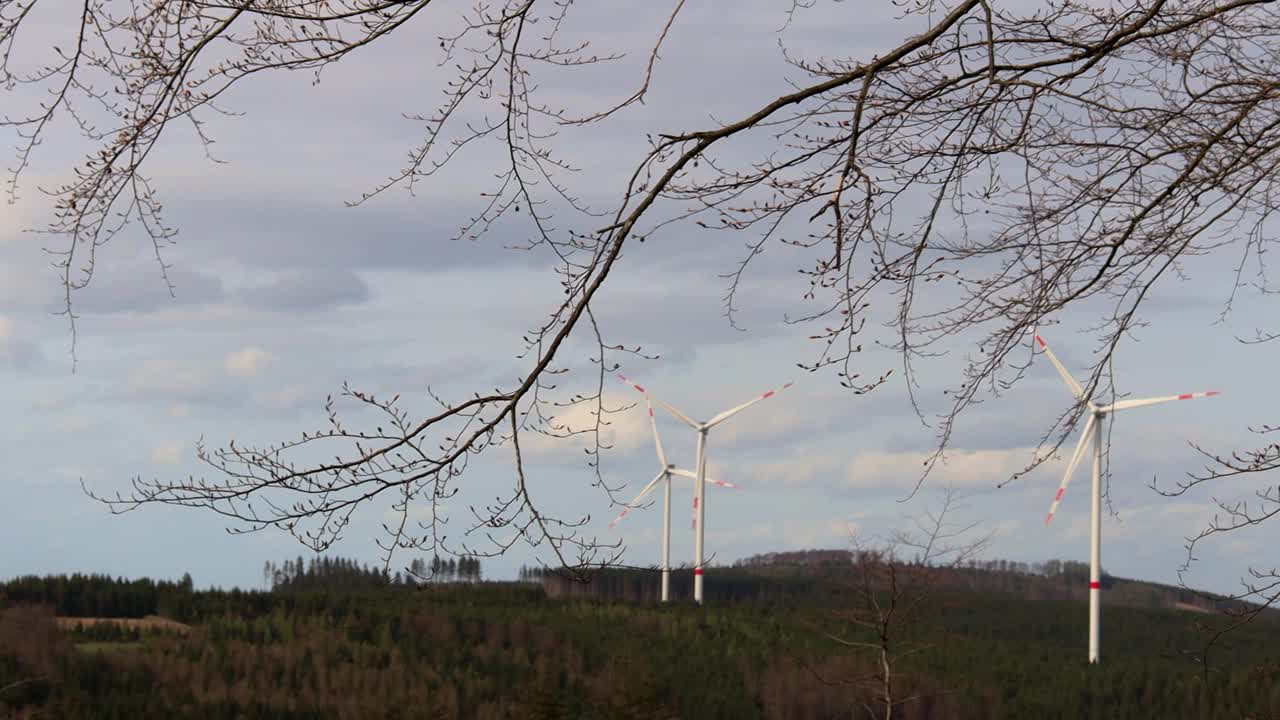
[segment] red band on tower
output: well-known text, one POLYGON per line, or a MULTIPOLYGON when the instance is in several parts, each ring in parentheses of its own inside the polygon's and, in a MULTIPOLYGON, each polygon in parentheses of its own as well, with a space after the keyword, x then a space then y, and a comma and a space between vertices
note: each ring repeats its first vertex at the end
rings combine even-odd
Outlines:
POLYGON ((1101 587, 1100 582, 1092 581, 1090 583, 1090 589, 1101 589, 1101 587))

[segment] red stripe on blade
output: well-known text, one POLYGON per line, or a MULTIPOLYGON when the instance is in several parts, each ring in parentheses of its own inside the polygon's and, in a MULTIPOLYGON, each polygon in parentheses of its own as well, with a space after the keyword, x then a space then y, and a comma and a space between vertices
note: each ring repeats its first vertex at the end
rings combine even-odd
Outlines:
POLYGON ((1219 395, 1222 393, 1219 391, 1209 391, 1205 393, 1205 397, 1210 397, 1219 395))
POLYGON ((766 399, 774 395, 776 391, 770 391, 765 393, 762 397, 762 399, 766 399))
POLYGON ((1191 399, 1194 397, 1193 394, 1180 394, 1177 399, 1180 400, 1191 399))
POLYGON ((1060 488, 1056 494, 1055 501, 1059 501, 1064 497, 1065 488, 1060 488))
POLYGON ((1041 347, 1045 347, 1046 345, 1045 341, 1038 334, 1034 337, 1037 342, 1041 347))

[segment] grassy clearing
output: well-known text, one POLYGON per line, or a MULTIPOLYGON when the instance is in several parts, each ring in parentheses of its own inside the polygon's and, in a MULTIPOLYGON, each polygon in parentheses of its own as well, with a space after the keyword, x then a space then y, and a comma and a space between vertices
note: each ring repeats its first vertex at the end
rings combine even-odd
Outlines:
POLYGON ((124 650, 133 650, 145 648, 146 644, 143 642, 134 641, 128 642, 107 642, 94 641, 90 642, 76 643, 76 650, 82 653, 90 654, 95 653, 118 652, 124 650))
POLYGON ((159 616, 147 616, 143 618, 103 618, 81 617, 57 617, 55 621, 60 630, 73 631, 78 628, 88 628, 98 624, 107 623, 114 623, 126 629, 136 629, 142 631, 158 630, 183 634, 187 634, 191 629, 189 625, 159 616))

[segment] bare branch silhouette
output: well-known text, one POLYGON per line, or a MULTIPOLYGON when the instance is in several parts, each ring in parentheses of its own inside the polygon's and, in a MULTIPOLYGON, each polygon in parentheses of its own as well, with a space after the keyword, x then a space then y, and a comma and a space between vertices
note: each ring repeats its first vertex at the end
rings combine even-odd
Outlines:
MULTIPOLYGON (((131 495, 101 498, 119 512, 155 503, 198 507, 226 516, 241 532, 280 527, 318 550, 339 537, 357 508, 381 502, 400 515, 382 546, 476 551, 463 540, 448 544, 439 519, 474 455, 510 443, 524 430, 579 434, 556 423, 555 410, 585 404, 596 416, 593 463, 599 462, 599 430, 610 412, 600 390, 569 397, 565 343, 574 333, 595 343, 594 372, 606 372, 638 349, 595 323, 591 307, 631 242, 678 228, 728 231, 746 252, 725 277, 725 312, 732 323, 745 277, 779 244, 807 253, 808 309, 786 321, 812 327, 815 350, 803 368, 831 372, 855 395, 883 384, 888 370, 857 366, 864 343, 893 348, 920 420, 937 425, 938 444, 919 481, 943 458, 964 411, 1016 384, 1031 357, 1031 335, 1065 309, 1089 303, 1098 350, 1089 385, 1098 386, 1122 336, 1138 324, 1151 290, 1198 256, 1235 251, 1241 269, 1225 301, 1247 286, 1269 293, 1261 258, 1272 243, 1280 147, 1280 20, 1270 0, 1129 0, 1104 6, 1056 0, 1020 10, 981 0, 917 0, 896 4, 904 39, 876 57, 810 57, 802 44, 780 43, 790 85, 760 88, 746 112, 699 127, 646 128, 647 153, 617 160, 624 176, 600 209, 585 203, 572 159, 573 132, 621 119, 653 90, 662 53, 687 15, 678 1, 654 14, 638 83, 615 101, 569 109, 539 79, 623 60, 623 50, 564 39, 579 6, 569 0, 489 0, 473 2, 459 29, 448 31, 432 0, 271 0, 246 4, 183 0, 87 0, 75 11, 76 45, 26 71, 13 51, 39 0, 13 0, 0 5, 0 87, 35 90, 36 107, 5 106, 4 124, 22 137, 8 189, 15 194, 55 117, 66 115, 95 147, 54 194, 58 208, 45 234, 64 282, 63 312, 76 339, 75 294, 93 282, 99 250, 134 228, 149 243, 166 278, 165 249, 176 237, 146 172, 170 122, 192 123, 207 145, 210 118, 230 111, 228 90, 262 76, 302 70, 315 75, 393 34, 430 33, 439 43, 442 63, 456 71, 434 112, 413 116, 424 129, 403 167, 352 200, 363 204, 390 190, 442 181, 478 147, 500 147, 481 211, 458 222, 458 238, 481 238, 501 221, 521 224, 529 238, 519 249, 549 253, 563 296, 525 337, 522 375, 506 387, 443 400, 434 414, 346 387, 338 400, 379 414, 386 429, 344 421, 331 400, 327 426, 275 444, 199 449, 211 479, 135 481, 131 495), (935 420, 921 394, 916 364, 962 344, 973 348, 935 420), (423 504, 435 519, 414 530, 406 513, 423 504)), ((513 478, 509 500, 476 511, 470 538, 492 523, 523 536, 523 526, 504 512, 535 514, 523 479, 513 478)), ((1080 412, 1067 409, 1043 437, 1055 449, 1080 412)), ((783 0, 778 17, 784 29, 816 3, 783 0)), ((541 537, 565 543, 577 520, 541 537)), ((595 465, 596 486, 614 500, 595 465)), ((1038 452, 1028 471, 1053 454, 1038 452)))

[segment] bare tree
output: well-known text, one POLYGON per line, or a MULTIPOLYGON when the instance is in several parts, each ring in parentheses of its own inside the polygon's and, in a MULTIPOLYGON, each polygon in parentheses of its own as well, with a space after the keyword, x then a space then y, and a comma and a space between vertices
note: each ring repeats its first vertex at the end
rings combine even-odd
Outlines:
MULTIPOLYGON (((1265 477, 1249 499, 1214 497, 1212 501, 1219 510, 1202 530, 1187 539, 1185 560, 1179 571, 1180 585, 1212 599, 1222 610, 1216 621, 1197 622, 1206 639, 1196 658, 1202 665, 1207 677, 1215 651, 1223 644, 1228 635, 1245 627, 1275 607, 1280 607, 1280 567, 1248 567, 1237 592, 1225 597, 1211 595, 1192 589, 1186 578, 1197 559, 1199 547, 1222 535, 1243 533, 1256 528, 1280 514, 1280 485, 1273 484, 1265 477)), ((1270 442, 1250 450, 1234 451, 1224 455, 1217 455, 1197 445, 1196 449, 1209 461, 1203 471, 1187 474, 1187 479, 1163 488, 1154 480, 1150 487, 1168 497, 1179 497, 1200 489, 1204 485, 1233 478, 1254 477, 1280 469, 1280 443, 1270 442)), ((1280 432, 1279 427, 1265 425, 1252 430, 1264 438, 1280 432)), ((1260 336, 1265 340, 1274 340, 1278 335, 1260 336)))
POLYGON ((901 668, 902 660, 935 646, 919 639, 920 614, 929 612, 929 601, 937 587, 938 573, 962 567, 979 556, 989 544, 994 533, 977 534, 979 523, 957 523, 950 517, 961 508, 958 495, 951 487, 945 487, 939 508, 911 518, 912 529, 894 531, 882 546, 874 547, 853 533, 850 540, 854 565, 850 608, 837 614, 858 628, 858 635, 848 637, 826 632, 828 638, 871 660, 872 671, 863 676, 835 680, 816 675, 821 681, 868 689, 874 693, 875 703, 862 704, 867 717, 891 720, 899 707, 922 700, 926 695, 902 690, 910 675, 901 668))
MULTIPOLYGON (((873 390, 886 376, 854 367, 865 341, 895 348, 917 413, 926 420, 914 365, 952 346, 973 348, 941 412, 937 451, 925 471, 943 459, 956 422, 971 405, 1010 388, 1032 357, 1030 335, 1060 311, 1090 300, 1099 311, 1091 388, 1105 380, 1107 364, 1154 288, 1201 255, 1234 253, 1240 264, 1223 300, 1229 309, 1238 289, 1267 285, 1261 258, 1272 242, 1280 141, 1280 15, 1274 0, 1057 0, 1024 4, 971 0, 896 0, 903 41, 872 57, 809 57, 802 41, 781 49, 793 72, 787 87, 761 88, 752 110, 702 127, 651 128, 649 151, 636 159, 609 206, 589 207, 575 191, 566 144, 585 125, 619 121, 653 88, 663 48, 686 3, 675 0, 654 21, 634 86, 610 104, 568 108, 538 79, 624 59, 619 51, 563 39, 579 8, 572 0, 477 0, 459 30, 438 37, 442 60, 458 70, 434 113, 418 116, 424 134, 403 168, 355 201, 438 180, 475 148, 494 143, 503 150, 484 209, 460 224, 459 237, 480 237, 500 221, 522 222, 535 249, 556 257, 563 296, 526 336, 525 370, 511 386, 440 401, 434 414, 348 388, 340 399, 381 414, 383 421, 352 426, 330 401, 328 425, 276 444, 199 449, 212 479, 135 481, 132 494, 105 499, 118 511, 155 503, 200 507, 223 515, 243 532, 278 526, 318 550, 337 539, 358 506, 379 502, 399 513, 381 546, 431 551, 449 545, 439 521, 408 523, 410 506, 439 506, 454 493, 471 457, 496 445, 516 451, 510 492, 474 515, 458 547, 487 536, 495 553, 521 538, 573 554, 577 566, 612 559, 617 552, 579 534, 584 519, 554 521, 535 504, 517 448, 521 432, 589 435, 596 485, 613 498, 599 471, 599 431, 613 411, 600 397, 605 373, 637 349, 595 322, 593 303, 630 243, 694 224, 750 240, 741 261, 726 274, 725 313, 733 324, 742 280, 770 245, 784 243, 809 251, 810 312, 787 320, 815 328, 816 352, 802 368, 833 371, 854 394, 873 390), (590 390, 568 393, 564 347, 572 332, 594 344, 590 390), (579 403, 592 407, 596 420, 586 428, 567 428, 554 413, 579 403)), ((36 90, 40 103, 3 120, 22 135, 10 191, 14 192, 56 115, 70 116, 96 146, 62 187, 48 235, 63 275, 65 315, 75 336, 74 294, 92 282, 98 250, 132 226, 154 247, 160 272, 173 234, 145 170, 172 123, 189 123, 204 138, 229 89, 269 73, 299 70, 317 73, 393 33, 437 34, 433 0, 213 0, 87 0, 75 11, 76 42, 23 70, 12 52, 41 0, 0 2, 0 85, 36 90)), ((1042 438, 1056 449, 1076 422, 1080 406, 1067 409, 1042 438)), ((818 0, 778 0, 780 25, 818 5, 818 0)), ((861 8, 848 2, 825 9, 858 23, 861 8)))

